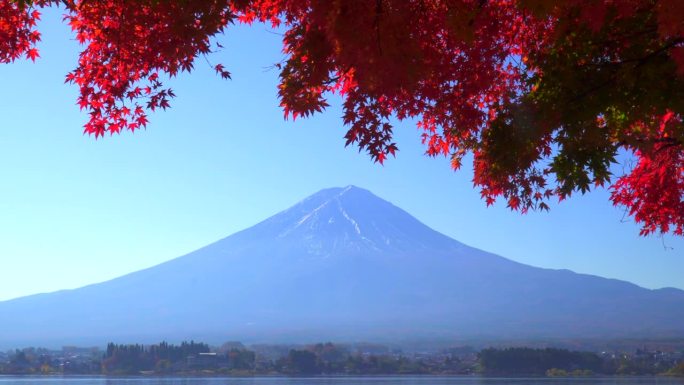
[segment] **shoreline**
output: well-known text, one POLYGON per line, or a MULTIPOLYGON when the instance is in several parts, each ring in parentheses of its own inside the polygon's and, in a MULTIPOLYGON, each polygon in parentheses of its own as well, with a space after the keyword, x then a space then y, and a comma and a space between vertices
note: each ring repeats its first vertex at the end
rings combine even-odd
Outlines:
POLYGON ((598 379, 626 379, 658 378, 679 379, 684 380, 684 376, 676 376, 664 374, 624 375, 599 375, 577 376, 546 376, 524 375, 495 375, 473 374, 437 374, 433 373, 417 374, 328 374, 306 375, 268 374, 226 374, 204 373, 170 374, 155 374, 129 374, 123 375, 109 374, 0 374, 0 379, 7 378, 84 378, 122 379, 169 378, 197 379, 214 378, 218 379, 225 378, 297 378, 371 378, 468 378, 495 379, 538 380, 575 380, 598 379))

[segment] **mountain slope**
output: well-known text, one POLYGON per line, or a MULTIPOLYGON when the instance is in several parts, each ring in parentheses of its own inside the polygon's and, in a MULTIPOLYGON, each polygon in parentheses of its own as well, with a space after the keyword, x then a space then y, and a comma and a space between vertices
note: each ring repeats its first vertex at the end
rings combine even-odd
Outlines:
POLYGON ((49 342, 64 343, 200 338, 234 338, 265 341, 326 339, 353 339, 505 337, 647 337, 684 335, 684 290, 648 290, 629 283, 560 270, 541 269, 520 264, 465 245, 430 229, 402 210, 358 187, 324 189, 294 206, 258 224, 177 259, 103 283, 74 290, 31 296, 0 303, 0 341, 7 343, 49 342))

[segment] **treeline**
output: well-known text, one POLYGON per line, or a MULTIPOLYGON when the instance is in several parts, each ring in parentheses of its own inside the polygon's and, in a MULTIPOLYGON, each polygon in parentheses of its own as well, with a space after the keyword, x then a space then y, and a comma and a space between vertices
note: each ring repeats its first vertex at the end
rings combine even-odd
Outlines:
POLYGON ((275 361, 274 370, 278 373, 296 375, 335 374, 373 375, 430 374, 472 374, 472 363, 446 355, 438 355, 423 357, 410 357, 399 354, 366 354, 359 352, 350 353, 347 349, 335 345, 331 343, 313 345, 303 349, 291 349, 287 355, 275 361))
POLYGON ((492 349, 483 349, 479 354, 479 372, 489 375, 531 375, 564 376, 607 375, 653 375, 664 374, 677 375, 677 369, 681 365, 681 358, 669 358, 660 353, 649 353, 638 350, 633 354, 605 354, 601 355, 591 352, 582 352, 551 348, 542 349, 520 348, 492 349))
POLYGON ((311 375, 334 374, 372 375, 433 374, 475 374, 509 376, 521 375, 548 376, 625 375, 684 375, 684 352, 677 354, 639 351, 629 354, 581 352, 558 349, 507 348, 503 349, 488 348, 477 352, 470 348, 447 349, 437 353, 408 355, 375 346, 353 346, 325 343, 294 347, 271 345, 254 345, 250 349, 239 343, 227 343, 220 347, 211 347, 204 343, 191 341, 175 345, 164 342, 152 345, 109 343, 104 352, 97 349, 74 349, 58 352, 32 348, 0 353, 0 374, 94 374, 117 375, 155 374, 260 375, 311 375))
POLYGON ((129 374, 147 371, 162 372, 168 371, 173 367, 181 369, 187 365, 188 357, 193 357, 210 352, 210 347, 204 343, 198 343, 192 342, 184 342, 179 345, 175 345, 164 342, 158 344, 145 346, 140 344, 130 345, 119 345, 112 343, 108 344, 100 366, 102 374, 129 374))
POLYGON ((482 373, 493 375, 536 375, 572 373, 579 374, 602 373, 606 372, 603 359, 595 353, 587 352, 576 352, 563 349, 548 348, 544 349, 520 348, 495 349, 490 348, 482 350, 479 354, 479 362, 482 373))
MULTIPOLYGON (((0 374, 100 374, 109 375, 166 374, 269 375, 370 374, 472 374, 473 360, 468 361, 446 355, 419 357, 410 357, 377 348, 378 353, 355 351, 346 346, 324 343, 294 348, 285 348, 281 346, 259 346, 257 351, 251 350, 238 343, 227 344, 213 349, 205 343, 187 342, 177 345, 163 343, 152 345, 130 344, 108 344, 105 351, 98 354, 61 355, 45 350, 26 349, 9 352, 5 362, 0 361, 0 374)), ((367 346, 371 351, 377 347, 367 346)))
POLYGON ((72 360, 58 357, 52 352, 43 348, 26 348, 26 349, 10 351, 4 354, 0 354, 4 359, 0 361, 0 374, 53 374, 57 373, 66 374, 87 374, 100 373, 100 360, 96 357, 90 357, 77 360, 72 360))
POLYGON ((683 361, 666 372, 665 375, 679 377, 684 377, 684 363, 683 361))

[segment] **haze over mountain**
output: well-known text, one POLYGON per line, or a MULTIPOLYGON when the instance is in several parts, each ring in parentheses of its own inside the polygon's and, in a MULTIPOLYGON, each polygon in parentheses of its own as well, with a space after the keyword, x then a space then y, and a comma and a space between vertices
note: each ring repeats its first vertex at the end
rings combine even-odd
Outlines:
POLYGON ((403 210, 359 187, 325 189, 256 225, 179 258, 113 280, 73 290, 24 297, 0 303, 0 345, 7 346, 120 342, 138 342, 192 338, 219 341, 227 339, 268 342, 328 340, 380 340, 433 338, 452 339, 487 338, 659 337, 684 336, 684 291, 673 289, 648 290, 624 281, 528 266, 465 245, 425 226, 403 210))

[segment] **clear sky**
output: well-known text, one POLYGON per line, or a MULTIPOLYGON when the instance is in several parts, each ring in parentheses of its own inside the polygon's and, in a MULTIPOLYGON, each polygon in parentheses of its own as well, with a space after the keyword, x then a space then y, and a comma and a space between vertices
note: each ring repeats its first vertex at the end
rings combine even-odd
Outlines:
POLYGON ((147 130, 96 140, 81 133, 85 117, 75 104, 77 88, 64 83, 64 75, 75 66, 79 48, 58 11, 47 11, 42 24, 41 58, 34 64, 26 61, 0 66, 0 262, 0 300, 36 293, 77 287, 101 281, 172 259, 254 224, 321 189, 352 184, 363 187, 405 209, 427 225, 462 242, 531 265, 575 271, 631 281, 647 288, 684 287, 684 240, 680 238, 638 237, 638 227, 609 203, 607 191, 597 191, 554 206, 550 213, 516 214, 499 204, 487 209, 472 186, 470 170, 452 173, 446 159, 424 157, 417 130, 410 122, 398 123, 396 139, 401 151, 381 167, 354 148, 345 148, 338 99, 327 112, 306 120, 284 121, 276 96, 277 72, 270 66, 281 59, 280 36, 263 26, 231 27, 220 40, 226 49, 210 57, 213 63, 223 62, 233 74, 233 80, 223 82, 200 57, 195 71, 168 82, 178 96, 169 111, 152 114, 147 130))

